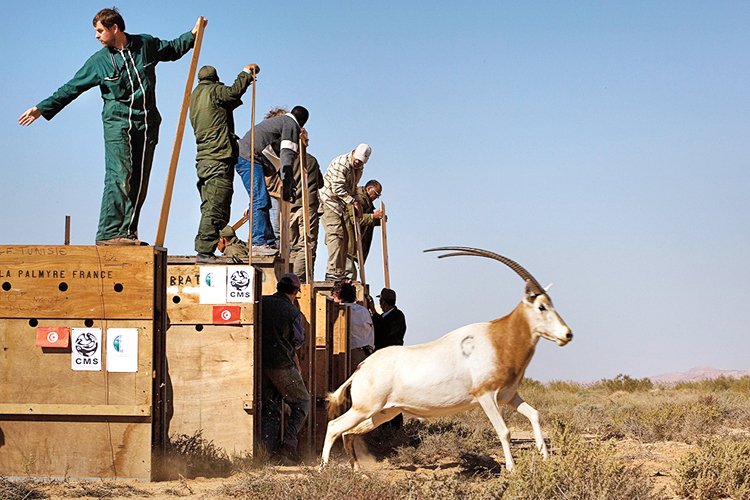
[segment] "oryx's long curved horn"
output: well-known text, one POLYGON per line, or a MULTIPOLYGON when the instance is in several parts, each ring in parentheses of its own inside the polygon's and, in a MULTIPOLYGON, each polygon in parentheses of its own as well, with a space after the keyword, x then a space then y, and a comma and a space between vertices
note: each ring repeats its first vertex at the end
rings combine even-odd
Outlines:
POLYGON ((499 261, 505 264, 518 274, 523 280, 529 282, 533 294, 538 295, 546 294, 546 292, 536 279, 522 266, 511 259, 490 251, 469 247, 438 247, 424 250, 424 252, 452 252, 443 255, 439 255, 438 258, 458 256, 473 256, 484 257, 499 261))

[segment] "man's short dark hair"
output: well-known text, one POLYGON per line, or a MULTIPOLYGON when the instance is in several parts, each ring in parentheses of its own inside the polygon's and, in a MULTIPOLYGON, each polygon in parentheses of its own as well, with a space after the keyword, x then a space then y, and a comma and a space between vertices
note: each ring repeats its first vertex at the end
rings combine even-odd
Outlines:
POLYGON ((382 191, 382 184, 378 181, 373 179, 368 181, 365 185, 366 189, 368 187, 374 187, 379 190, 382 191))
POLYGON ((281 292, 285 294, 293 294, 300 288, 290 280, 282 278, 282 279, 278 281, 277 286, 277 291, 281 292))
POLYGON ((309 113, 307 109, 302 106, 297 105, 293 107, 290 113, 295 117, 300 127, 304 127, 309 117, 309 113))
POLYGON ((121 32, 125 32, 125 24, 124 20, 116 7, 106 8, 99 11, 95 16, 93 20, 94 27, 99 21, 106 29, 110 29, 116 24, 121 32))
POLYGON ((350 283, 342 283, 341 287, 339 291, 339 297, 342 302, 347 303, 352 303, 356 301, 356 290, 354 286, 350 283))

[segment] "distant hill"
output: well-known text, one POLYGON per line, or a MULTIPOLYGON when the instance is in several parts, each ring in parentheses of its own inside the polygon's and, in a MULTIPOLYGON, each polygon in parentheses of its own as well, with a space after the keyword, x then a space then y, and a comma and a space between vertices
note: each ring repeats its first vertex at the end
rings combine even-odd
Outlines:
POLYGON ((710 367, 703 366, 692 368, 685 372, 671 373, 648 377, 653 382, 657 384, 672 384, 682 382, 691 382, 714 379, 719 377, 738 378, 750 376, 750 370, 726 370, 710 367))

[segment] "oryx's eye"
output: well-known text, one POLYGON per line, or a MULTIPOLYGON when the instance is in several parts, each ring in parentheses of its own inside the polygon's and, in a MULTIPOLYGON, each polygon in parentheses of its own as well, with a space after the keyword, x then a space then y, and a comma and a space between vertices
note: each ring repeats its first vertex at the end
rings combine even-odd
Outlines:
POLYGON ((542 304, 543 305, 539 305, 538 310, 541 312, 547 311, 547 308, 542 304))

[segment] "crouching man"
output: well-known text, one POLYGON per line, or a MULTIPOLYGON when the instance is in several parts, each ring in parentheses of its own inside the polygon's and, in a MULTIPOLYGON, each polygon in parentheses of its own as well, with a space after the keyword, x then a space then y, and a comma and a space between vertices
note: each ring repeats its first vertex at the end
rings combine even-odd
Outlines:
POLYGON ((285 464, 298 464, 302 461, 297 450, 298 444, 298 435, 310 410, 310 396, 304 384, 300 371, 295 362, 296 351, 304 342, 304 331, 302 325, 302 314, 295 304, 301 284, 299 278, 291 272, 283 275, 277 284, 277 293, 262 297, 262 359, 263 367, 262 396, 262 440, 273 462, 285 464), (292 409, 281 437, 280 435, 280 419, 283 402, 292 409))

